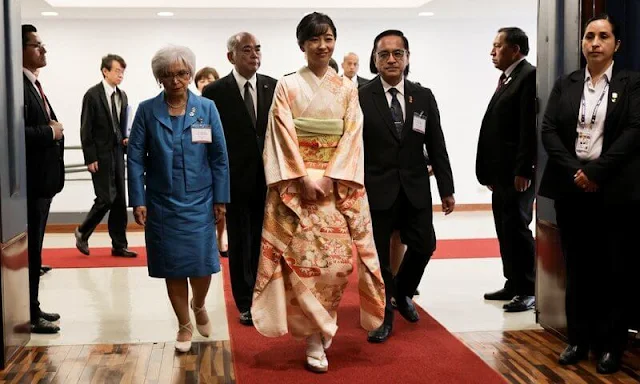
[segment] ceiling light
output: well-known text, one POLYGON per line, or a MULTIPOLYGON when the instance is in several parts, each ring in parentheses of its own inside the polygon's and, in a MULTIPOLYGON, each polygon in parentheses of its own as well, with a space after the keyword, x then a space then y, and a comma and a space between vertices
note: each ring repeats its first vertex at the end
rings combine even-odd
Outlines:
POLYGON ((58 13, 53 11, 44 11, 40 13, 42 14, 40 15, 45 16, 58 16, 58 13))
POLYGON ((157 15, 163 17, 169 17, 174 16, 174 14, 173 12, 161 11, 163 12, 158 12, 157 15))
POLYGON ((417 15, 422 16, 434 16, 434 13, 432 12, 421 12, 417 15))

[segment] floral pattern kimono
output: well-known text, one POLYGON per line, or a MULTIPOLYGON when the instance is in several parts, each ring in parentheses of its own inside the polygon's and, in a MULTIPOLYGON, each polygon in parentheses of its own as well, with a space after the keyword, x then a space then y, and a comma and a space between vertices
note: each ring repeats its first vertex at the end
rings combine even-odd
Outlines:
POLYGON ((294 337, 304 337, 319 332, 325 337, 333 337, 337 330, 336 310, 353 269, 353 256, 356 249, 361 326, 368 331, 381 326, 384 317, 385 289, 374 242, 368 201, 364 185, 364 158, 362 132, 363 119, 358 99, 358 91, 353 83, 340 77, 330 68, 321 80, 305 67, 294 73, 286 76, 278 82, 270 112, 263 155, 268 190, 263 228, 261 254, 251 310, 255 327, 261 334, 271 337, 281 336, 290 331, 294 337), (315 181, 326 175, 334 180, 333 192, 328 196, 312 202, 301 199, 301 184, 297 179, 307 175, 315 181))

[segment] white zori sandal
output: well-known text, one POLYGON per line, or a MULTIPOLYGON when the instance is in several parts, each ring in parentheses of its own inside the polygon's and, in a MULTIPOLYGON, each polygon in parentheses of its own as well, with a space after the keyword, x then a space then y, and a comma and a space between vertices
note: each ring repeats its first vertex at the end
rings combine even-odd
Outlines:
POLYGON ((314 334, 307 337, 306 360, 305 368, 308 370, 315 373, 326 373, 328 370, 328 361, 326 355, 324 351, 324 347, 322 337, 318 334, 314 334))

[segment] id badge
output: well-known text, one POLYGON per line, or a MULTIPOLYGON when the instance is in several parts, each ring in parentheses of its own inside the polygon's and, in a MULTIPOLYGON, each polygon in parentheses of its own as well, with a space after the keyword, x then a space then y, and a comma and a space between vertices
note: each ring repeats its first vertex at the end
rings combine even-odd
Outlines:
POLYGON ((196 123, 191 126, 192 143, 212 143, 212 134, 211 127, 212 126, 200 123, 196 123))
POLYGON ((576 151, 579 152, 588 152, 590 147, 591 139, 591 133, 586 131, 579 131, 578 134, 576 147, 576 151))
POLYGON ((425 134, 426 124, 426 116, 425 116, 421 113, 414 113, 413 124, 413 128, 412 126, 413 131, 420 133, 424 135, 425 134))

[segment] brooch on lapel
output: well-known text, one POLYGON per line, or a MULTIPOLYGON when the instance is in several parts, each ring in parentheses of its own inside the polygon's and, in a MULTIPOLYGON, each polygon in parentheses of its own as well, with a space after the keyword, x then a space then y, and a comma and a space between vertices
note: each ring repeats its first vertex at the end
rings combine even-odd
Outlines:
POLYGON ((612 103, 615 103, 616 102, 618 97, 618 93, 614 92, 613 91, 611 98, 612 103))
POLYGON ((268 84, 264 84, 263 87, 264 89, 268 89, 268 84))
POLYGON ((412 96, 410 96, 408 97, 408 101, 410 104, 414 101, 413 100, 412 96))
POLYGON ((191 112, 190 110, 189 116, 192 117, 195 115, 196 109, 195 107, 192 107, 191 112))
POLYGON ((507 78, 504 84, 505 85, 509 84, 512 79, 511 75, 510 77, 507 78))

